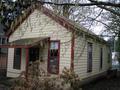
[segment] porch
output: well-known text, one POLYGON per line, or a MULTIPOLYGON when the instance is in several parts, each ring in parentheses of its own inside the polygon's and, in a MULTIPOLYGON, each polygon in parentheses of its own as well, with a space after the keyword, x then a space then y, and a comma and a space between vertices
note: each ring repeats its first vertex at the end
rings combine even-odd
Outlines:
POLYGON ((60 48, 60 41, 50 41, 50 38, 26 38, 28 39, 23 39, 17 40, 12 42, 7 45, 2 46, 0 47, 9 48, 8 51, 8 61, 7 66, 8 64, 7 71, 7 76, 10 77, 15 77, 19 76, 22 71, 24 71, 28 72, 29 65, 30 66, 32 65, 30 64, 37 61, 40 62, 39 68, 41 68, 48 74, 59 74, 59 58, 60 54, 59 56, 60 48))

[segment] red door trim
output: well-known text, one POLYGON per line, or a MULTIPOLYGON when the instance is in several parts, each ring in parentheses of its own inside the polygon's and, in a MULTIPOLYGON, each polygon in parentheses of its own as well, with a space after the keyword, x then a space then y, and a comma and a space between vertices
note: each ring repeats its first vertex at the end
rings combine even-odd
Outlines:
POLYGON ((71 67, 70 67, 73 71, 74 69, 74 52, 75 40, 75 35, 73 34, 71 41, 71 67))
POLYGON ((50 43, 53 42, 58 42, 58 46, 59 44, 58 49, 58 68, 57 72, 58 70, 57 74, 59 74, 59 68, 60 64, 59 66, 60 60, 60 40, 50 40, 49 38, 48 43, 49 43, 48 48, 48 73, 50 73, 49 68, 50 64, 49 66, 50 60, 50 43))

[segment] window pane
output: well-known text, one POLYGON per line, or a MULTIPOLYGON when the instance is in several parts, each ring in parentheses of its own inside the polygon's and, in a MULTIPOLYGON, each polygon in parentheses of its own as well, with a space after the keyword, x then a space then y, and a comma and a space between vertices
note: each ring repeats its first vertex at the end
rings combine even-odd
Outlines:
POLYGON ((51 42, 50 49, 58 49, 58 43, 56 42, 51 42))

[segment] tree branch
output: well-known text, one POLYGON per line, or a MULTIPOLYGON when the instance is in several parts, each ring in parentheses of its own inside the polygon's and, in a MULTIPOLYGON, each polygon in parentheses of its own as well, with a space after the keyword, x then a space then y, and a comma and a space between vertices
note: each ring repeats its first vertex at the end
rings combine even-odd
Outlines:
MULTIPOLYGON (((108 5, 98 5, 96 4, 96 6, 102 9, 106 9, 105 10, 110 12, 120 17, 120 13, 115 11, 112 9, 105 7, 108 5)), ((102 3, 101 4, 106 2, 95 1, 93 0, 88 0, 92 3, 102 3)), ((120 9, 120 2, 118 6, 120 9)), ((111 3, 113 4, 115 5, 115 3, 111 3)), ((108 2, 109 3, 110 5, 110 2, 108 2)), ((116 4, 116 6, 117 6, 117 5, 116 4)), ((114 6, 113 5, 113 7, 114 7, 114 6)))
POLYGON ((118 12, 116 12, 112 9, 105 7, 106 6, 116 7, 120 8, 120 3, 117 3, 105 2, 100 1, 88 0, 92 3, 60 3, 48 2, 40 1, 40 3, 44 4, 48 4, 62 6, 66 5, 69 6, 95 6, 95 5, 100 8, 104 9, 118 16, 120 16, 120 13, 118 12))
POLYGON ((58 3, 50 2, 46 2, 42 1, 41 3, 46 4, 51 4, 61 6, 67 5, 70 6, 88 6, 101 5, 109 6, 116 7, 120 7, 120 3, 116 3, 104 2, 98 2, 84 3, 58 3))
POLYGON ((120 16, 120 13, 118 12, 116 12, 113 10, 104 6, 97 6, 100 7, 102 9, 104 9, 118 16, 120 16))

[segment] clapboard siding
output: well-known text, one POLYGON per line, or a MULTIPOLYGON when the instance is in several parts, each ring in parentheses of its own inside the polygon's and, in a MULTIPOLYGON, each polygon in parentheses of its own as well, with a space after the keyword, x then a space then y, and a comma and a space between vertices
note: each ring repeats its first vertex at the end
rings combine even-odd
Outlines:
POLYGON ((25 53, 25 49, 22 49, 21 62, 21 69, 19 70, 13 69, 13 65, 14 55, 14 48, 9 48, 8 51, 8 57, 7 70, 7 76, 10 77, 15 77, 19 76, 22 71, 25 71, 26 64, 25 61, 26 63, 25 59, 26 57, 25 53))
POLYGON ((104 44, 100 43, 97 41, 90 39, 89 38, 85 39, 85 37, 79 36, 80 37, 76 36, 78 38, 75 38, 75 44, 74 51, 75 49, 74 54, 75 52, 74 57, 74 71, 79 75, 81 79, 84 79, 97 74, 101 73, 105 71, 107 71, 110 66, 110 64, 108 62, 108 54, 109 50, 108 46, 107 46, 104 44), (93 46, 93 50, 92 57, 93 55, 92 66, 92 72, 89 72, 88 74, 87 69, 87 42, 91 42, 93 46), (103 48, 103 65, 102 69, 100 69, 100 48, 103 48))
MULTIPOLYGON (((61 73, 64 67, 70 68, 71 62, 71 53, 72 43, 71 45, 72 40, 72 36, 73 36, 71 32, 59 24, 55 22, 55 21, 48 17, 38 10, 35 10, 17 29, 14 33, 10 36, 9 41, 10 42, 20 39, 28 38, 43 37, 50 37, 50 40, 60 40, 60 60, 59 65, 60 73, 61 73)), ((75 35, 75 39, 74 54, 74 70, 80 77, 82 79, 95 75, 101 73, 105 71, 109 68, 110 64, 109 62, 108 64, 108 59, 109 47, 104 44, 90 38, 85 37, 85 35, 79 36, 75 35), (87 72, 87 42, 91 42, 93 45, 93 59, 92 63, 93 67, 92 68, 92 72, 88 73, 87 72), (100 50, 101 46, 103 49, 103 67, 104 68, 100 69, 100 50)), ((25 60, 25 49, 22 49, 22 59, 21 70, 15 70, 13 69, 13 65, 14 49, 10 48, 9 50, 8 57, 8 69, 7 76, 14 77, 18 76, 20 72, 25 70, 25 65, 26 67, 25 60), (13 72, 15 73, 12 73, 13 72)), ((42 55, 43 59, 47 61, 48 53, 48 43, 46 43, 45 47, 42 49, 44 49, 41 55, 42 55)), ((45 69, 47 69, 47 62, 45 62, 45 69)))
MULTIPOLYGON (((70 31, 69 31, 65 28, 59 24, 55 22, 55 21, 48 17, 38 10, 36 10, 22 23, 12 35, 11 34, 9 38, 9 42, 10 42, 20 39, 27 38, 44 37, 50 37, 50 40, 60 40, 60 63, 59 63, 60 65, 59 70, 60 68, 60 73, 61 73, 64 67, 70 68, 71 58, 71 40, 72 36, 70 31)), ((8 67, 10 71, 13 70, 11 64, 8 63, 8 67)), ((13 62, 13 58, 8 58, 8 61, 12 63, 13 62)), ((13 56, 14 55, 9 53, 9 56, 13 56)), ((9 52, 11 52, 11 49, 9 49, 9 52)), ((47 55, 47 51, 46 49, 46 53, 47 55)), ((15 70, 14 72, 16 72, 15 70)))

